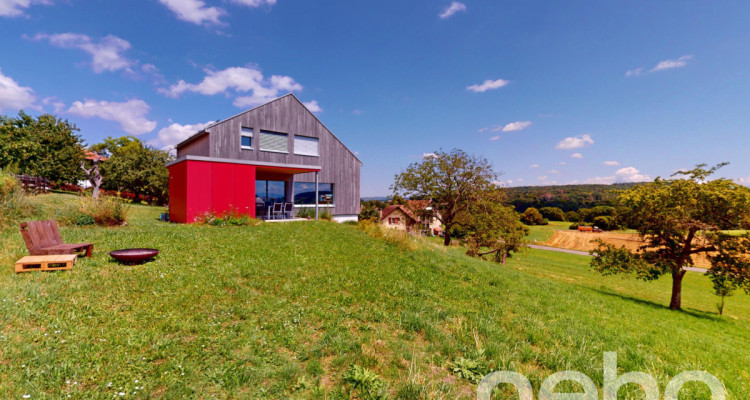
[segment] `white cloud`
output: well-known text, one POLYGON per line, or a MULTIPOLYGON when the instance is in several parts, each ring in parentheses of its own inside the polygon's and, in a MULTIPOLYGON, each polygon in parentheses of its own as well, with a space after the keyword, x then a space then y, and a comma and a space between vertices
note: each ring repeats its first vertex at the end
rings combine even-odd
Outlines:
POLYGON ((549 178, 545 175, 541 176, 540 177, 539 175, 538 180, 543 181, 547 181, 548 179, 549 178))
POLYGON ((495 80, 487 80, 480 84, 471 85, 466 87, 467 90, 475 92, 486 92, 487 90, 491 90, 498 89, 510 83, 510 81, 502 79, 495 80))
POLYGON ((538 164, 533 164, 528 167, 530 168, 538 168, 541 166, 538 164))
MULTIPOLYGON (((684 55, 676 59, 669 59, 658 62, 654 67, 647 71, 650 73, 672 69, 685 67, 688 61, 694 57, 691 55, 684 55)), ((637 76, 641 76, 644 71, 644 67, 639 67, 634 69, 626 71, 625 77, 637 76)))
POLYGON ((303 87, 288 76, 273 75, 268 79, 264 79, 263 75, 259 69, 252 67, 232 67, 219 71, 206 70, 206 76, 199 84, 191 84, 182 80, 166 89, 159 89, 159 91, 169 97, 177 97, 185 92, 193 92, 208 95, 213 95, 231 90, 239 93, 252 92, 250 96, 237 97, 233 104, 238 107, 247 107, 261 104, 278 97, 281 92, 288 92, 301 91, 303 87))
POLYGON ((277 0, 232 0, 232 2, 237 4, 244 5, 255 8, 265 5, 272 6, 276 4, 277 0))
POLYGON ((446 19, 454 15, 459 12, 465 12, 467 8, 465 4, 460 2, 454 1, 448 6, 447 6, 439 16, 442 19, 446 19))
POLYGON ((87 99, 83 102, 79 101, 75 101, 67 111, 68 113, 86 118, 97 117, 102 119, 114 121, 119 123, 125 132, 135 135, 139 135, 153 131, 157 125, 155 121, 149 121, 144 117, 150 112, 150 106, 142 100, 135 99, 124 102, 117 102, 99 101, 87 99))
POLYGON ((642 74, 643 68, 641 67, 635 69, 626 71, 625 76, 626 77, 635 76, 639 76, 642 74))
POLYGON ((595 143, 589 134, 584 134, 576 137, 568 137, 559 142, 556 146, 556 149, 568 150, 573 149, 585 147, 595 143))
POLYGON ((515 181, 519 182, 523 182, 525 180, 523 178, 519 178, 515 181))
POLYGON ((199 25, 205 24, 210 25, 221 25, 220 17, 226 14, 225 10, 215 7, 206 7, 205 1, 197 0, 158 0, 176 14, 177 18, 181 20, 199 25))
POLYGON ((525 129, 532 125, 532 122, 528 121, 515 121, 517 122, 510 123, 504 126, 502 129, 503 132, 508 132, 524 130, 525 129))
POLYGON ((32 107, 36 99, 32 88, 22 86, 10 77, 4 75, 0 69, 0 110, 7 109, 15 111, 28 107, 32 107))
POLYGON ((41 103, 46 106, 50 106, 50 104, 53 108, 53 113, 58 114, 62 114, 65 110, 65 103, 56 97, 54 96, 50 96, 52 97, 47 97, 43 99, 42 99, 41 103))
POLYGON ((603 164, 609 166, 618 166, 621 164, 617 161, 604 161, 603 164))
POLYGON ((197 133, 213 122, 182 125, 177 123, 173 123, 170 125, 159 130, 156 138, 148 142, 148 144, 160 147, 165 150, 172 150, 176 144, 181 142, 196 133, 197 133))
POLYGON ((582 159, 584 158, 582 154, 580 153, 574 153, 570 155, 572 156, 570 157, 578 159, 582 159))
POLYGON ((495 141, 500 139, 500 136, 498 135, 494 136, 493 135, 490 139, 490 141, 495 141))
POLYGON ((649 72, 653 72, 671 69, 685 67, 688 61, 694 57, 691 55, 684 55, 676 59, 671 59, 661 61, 654 67, 649 72))
POLYGON ((553 174, 560 174, 561 172, 561 171, 554 169, 550 170, 549 169, 548 173, 553 174))
POLYGON ((438 158, 438 155, 435 153, 432 152, 422 153, 422 159, 434 158, 438 158))
POLYGON ((0 0, 0 16, 9 17, 15 17, 23 15, 23 9, 29 8, 31 5, 38 4, 50 5, 53 2, 50 0, 0 0))
POLYGON ((311 100, 313 101, 302 103, 313 113, 318 113, 323 112, 323 109, 321 108, 316 100, 311 100))
POLYGON ((590 178, 585 181, 585 183, 592 184, 611 184, 617 182, 640 182, 649 181, 652 179, 647 175, 641 174, 639 170, 631 166, 632 167, 627 167, 617 170, 613 176, 597 177, 590 178))
POLYGON ((80 49, 92 56, 91 65, 95 73, 100 73, 104 71, 110 71, 125 70, 130 71, 130 67, 137 62, 126 58, 123 53, 129 50, 131 46, 129 42, 116 36, 109 35, 104 37, 97 43, 90 37, 84 34, 68 33, 62 33, 52 35, 42 34, 38 34, 33 37, 34 40, 48 40, 50 44, 58 47, 80 49))
POLYGON ((652 180, 648 175, 641 174, 639 170, 631 166, 619 169, 615 173, 616 178, 617 176, 618 181, 631 182, 640 182, 652 180))
POLYGON ((566 165, 567 163, 566 161, 562 161, 557 164, 561 165, 566 165))

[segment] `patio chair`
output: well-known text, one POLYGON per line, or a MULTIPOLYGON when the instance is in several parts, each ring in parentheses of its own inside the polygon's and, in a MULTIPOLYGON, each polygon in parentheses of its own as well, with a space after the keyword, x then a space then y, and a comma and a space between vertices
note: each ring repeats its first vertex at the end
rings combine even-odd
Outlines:
POLYGON ((285 218, 293 219, 294 215, 294 203, 287 202, 285 203, 284 204, 284 214, 285 218))
POLYGON ((63 243, 55 221, 53 220, 48 220, 44 221, 31 221, 20 223, 20 231, 24 240, 30 255, 49 255, 72 254, 76 252, 85 250, 85 256, 90 258, 93 251, 93 243, 87 243, 67 244, 63 243))
POLYGON ((283 203, 278 203, 278 202, 273 204, 272 215, 272 216, 275 220, 277 215, 282 217, 281 218, 283 219, 284 213, 283 207, 283 203))

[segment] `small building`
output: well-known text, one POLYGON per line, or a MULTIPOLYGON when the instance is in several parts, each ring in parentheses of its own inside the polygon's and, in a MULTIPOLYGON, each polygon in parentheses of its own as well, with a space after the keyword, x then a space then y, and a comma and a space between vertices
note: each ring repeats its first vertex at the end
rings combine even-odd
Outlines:
POLYGON ((408 232, 425 236, 436 235, 442 230, 442 225, 440 221, 432 215, 431 201, 427 200, 408 200, 406 205, 390 205, 381 210, 380 217, 380 224, 386 228, 401 230, 408 232))
POLYGON ((273 204, 292 203, 295 211, 305 208, 328 212, 338 221, 357 220, 360 201, 360 175, 361 161, 291 93, 272 101, 211 125, 176 145, 177 159, 169 164, 170 221, 190 223, 205 213, 223 214, 231 211, 260 218, 271 216, 273 204))
POLYGON ((380 216, 380 224, 386 228, 400 230, 408 232, 411 232, 420 227, 420 221, 405 205, 389 205, 382 210, 380 216))

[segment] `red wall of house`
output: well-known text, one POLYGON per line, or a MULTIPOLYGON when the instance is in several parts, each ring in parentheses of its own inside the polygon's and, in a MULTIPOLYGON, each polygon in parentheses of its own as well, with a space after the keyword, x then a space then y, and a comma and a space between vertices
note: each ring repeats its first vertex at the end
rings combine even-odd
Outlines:
POLYGON ((235 209, 240 213, 255 217, 255 191, 256 167, 250 165, 188 160, 169 166, 170 179, 169 183, 170 205, 170 219, 177 222, 188 223, 194 222, 196 217, 208 212, 213 212, 219 215, 235 209))

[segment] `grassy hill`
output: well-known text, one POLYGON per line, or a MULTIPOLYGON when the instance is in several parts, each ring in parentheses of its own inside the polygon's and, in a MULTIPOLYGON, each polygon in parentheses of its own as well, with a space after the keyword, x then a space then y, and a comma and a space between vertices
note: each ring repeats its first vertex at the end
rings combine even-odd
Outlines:
MULTIPOLYGON (((368 398, 365 389, 384 384, 388 398, 474 399, 477 385, 465 378, 499 369, 519 371, 530 378, 536 389, 549 374, 562 370, 581 370, 601 386, 603 351, 617 351, 621 373, 637 370, 656 376, 662 389, 672 376, 686 370, 703 369, 722 379, 734 400, 750 394, 750 302, 745 294, 729 298, 725 317, 716 316, 709 282, 695 272, 685 278, 684 312, 668 311, 668 281, 649 284, 615 277, 602 277, 588 270, 586 257, 530 250, 510 260, 508 267, 465 257, 459 249, 446 249, 426 241, 415 252, 368 236, 351 226, 325 222, 303 222, 226 228, 169 224, 157 221, 161 209, 133 205, 128 226, 116 228, 62 228, 65 241, 94 241, 95 257, 80 260, 71 272, 13 274, 12 262, 26 253, 16 228, 0 232, 0 322, 0 391, 4 398, 102 398, 260 398, 327 399, 368 398), (127 267, 111 261, 106 252, 127 247, 155 247, 163 251, 155 262, 127 267), (367 379, 346 374, 355 365, 375 373, 367 379)), ((680 399, 706 399, 708 393, 697 385, 686 387, 680 399)), ((63 196, 50 195, 39 198, 51 210, 68 200, 63 196)), ((620 392, 621 399, 641 398, 627 388, 620 392)))

